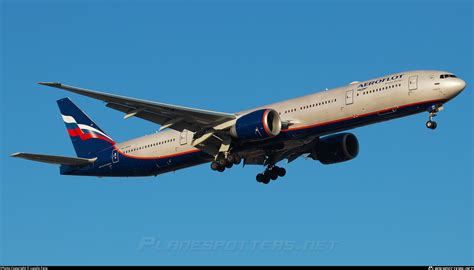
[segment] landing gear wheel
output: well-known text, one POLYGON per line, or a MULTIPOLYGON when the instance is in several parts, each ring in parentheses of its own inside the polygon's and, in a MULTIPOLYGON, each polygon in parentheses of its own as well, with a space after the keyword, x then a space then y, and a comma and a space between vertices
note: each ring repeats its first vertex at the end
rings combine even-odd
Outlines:
POLYGON ((227 163, 227 162, 226 158, 222 157, 221 157, 217 159, 217 161, 220 166, 225 167, 225 166, 227 163))
POLYGON ((436 129, 437 125, 438 124, 434 121, 430 120, 426 122, 426 127, 430 129, 434 129, 432 130, 436 129))
POLYGON ((265 177, 262 173, 258 173, 260 174, 257 174, 256 178, 257 182, 261 183, 262 182, 263 182, 265 177))
POLYGON ((278 177, 278 175, 277 168, 273 168, 272 170, 268 171, 269 178, 272 180, 276 180, 278 177))
POLYGON ((233 164, 235 160, 235 158, 234 154, 228 154, 226 158, 226 162, 229 164, 233 164))
POLYGON ((214 161, 211 163, 211 169, 215 171, 219 169, 221 167, 218 162, 214 161))
POLYGON ((228 163, 230 162, 226 163, 225 167, 230 169, 231 167, 232 169, 233 163, 228 163))
POLYGON ((278 167, 277 169, 277 173, 279 177, 282 177, 286 175, 286 169, 278 167))
POLYGON ((264 177, 262 183, 264 184, 268 184, 270 182, 270 178, 269 177, 264 175, 264 177))
POLYGON ((221 167, 221 166, 216 170, 219 172, 224 172, 225 171, 225 167, 221 167))
POLYGON ((257 174, 256 178, 257 182, 265 184, 268 184, 270 182, 270 178, 265 174, 260 173, 258 174, 257 174))
POLYGON ((237 154, 233 154, 234 158, 233 164, 234 163, 236 165, 240 164, 241 160, 241 157, 237 154))

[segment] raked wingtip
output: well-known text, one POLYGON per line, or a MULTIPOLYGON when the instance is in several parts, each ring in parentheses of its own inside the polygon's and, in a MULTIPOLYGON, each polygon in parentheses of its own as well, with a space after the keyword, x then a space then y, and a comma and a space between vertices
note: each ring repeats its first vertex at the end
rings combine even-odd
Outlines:
POLYGON ((61 83, 57 82, 38 82, 38 84, 46 86, 57 87, 61 86, 61 83))

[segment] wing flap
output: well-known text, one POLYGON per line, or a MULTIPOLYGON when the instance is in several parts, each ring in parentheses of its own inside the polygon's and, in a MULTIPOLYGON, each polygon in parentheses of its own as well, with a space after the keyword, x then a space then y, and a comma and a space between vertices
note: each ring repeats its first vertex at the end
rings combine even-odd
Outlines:
POLYGON ((80 167, 88 165, 93 163, 98 159, 96 158, 92 158, 92 159, 72 157, 61 156, 47 155, 42 154, 20 153, 16 153, 11 155, 11 157, 21 158, 33 161, 41 162, 46 163, 63 165, 80 167))

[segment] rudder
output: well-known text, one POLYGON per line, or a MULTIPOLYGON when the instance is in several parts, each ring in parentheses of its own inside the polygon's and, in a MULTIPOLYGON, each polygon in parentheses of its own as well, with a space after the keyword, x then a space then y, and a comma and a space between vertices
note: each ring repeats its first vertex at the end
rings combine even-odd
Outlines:
POLYGON ((78 157, 82 157, 84 158, 91 157, 98 151, 105 149, 114 145, 115 143, 97 124, 80 109, 68 98, 64 98, 57 101, 61 114, 62 118, 65 123, 68 132, 75 150, 78 157))

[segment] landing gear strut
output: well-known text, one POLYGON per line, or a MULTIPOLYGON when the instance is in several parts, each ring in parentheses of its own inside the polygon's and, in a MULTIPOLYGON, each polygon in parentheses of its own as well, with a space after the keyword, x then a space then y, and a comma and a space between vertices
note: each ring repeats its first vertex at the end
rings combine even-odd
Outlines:
POLYGON ((428 109, 429 113, 429 119, 426 123, 426 127, 433 130, 437 128, 437 124, 434 120, 433 122, 433 117, 437 116, 437 113, 444 108, 443 107, 442 105, 434 105, 428 109))
POLYGON ((279 177, 282 177, 286 175, 286 170, 283 168, 276 166, 268 166, 266 170, 262 173, 257 174, 256 178, 257 182, 263 183, 264 184, 268 184, 271 180, 275 180, 279 177))
POLYGON ((227 168, 232 168, 234 164, 235 165, 236 165, 240 164, 241 160, 241 158, 238 154, 234 153, 228 153, 227 156, 223 155, 219 157, 214 161, 210 165, 212 170, 222 172, 227 168))

